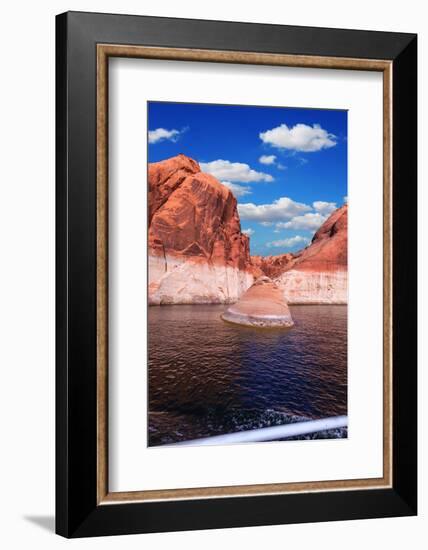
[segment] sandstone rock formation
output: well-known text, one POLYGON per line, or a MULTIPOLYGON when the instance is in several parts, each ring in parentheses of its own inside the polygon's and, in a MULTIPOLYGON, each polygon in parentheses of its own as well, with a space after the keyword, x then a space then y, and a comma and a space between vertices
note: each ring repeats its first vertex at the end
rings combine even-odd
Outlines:
POLYGON ((347 205, 335 210, 315 234, 310 245, 299 252, 266 257, 255 256, 250 257, 248 237, 242 233, 236 200, 231 191, 214 177, 201 171, 198 163, 183 154, 163 161, 149 164, 148 175, 148 195, 149 305, 165 304, 234 303, 251 286, 256 278, 266 274, 281 288, 288 304, 347 304, 347 205))
POLYGON ((277 285, 283 290, 285 299, 291 304, 347 304, 347 218, 348 206, 344 205, 332 213, 315 234, 310 245, 298 253, 263 258, 261 262, 256 258, 256 264, 268 275, 274 278, 277 285))
POLYGON ((282 291, 269 277, 261 276, 256 281, 241 297, 236 304, 229 307, 222 315, 223 320, 233 323, 243 325, 262 328, 285 328, 293 326, 293 322, 290 311, 286 302, 282 291))
POLYGON ((322 271, 326 272, 330 271, 347 270, 347 243, 348 215, 348 207, 346 204, 333 212, 318 230, 315 234, 310 245, 306 248, 297 254, 292 262, 292 267, 303 271, 322 271))
POLYGON ((283 254, 274 256, 251 256, 251 261, 254 267, 260 270, 260 274, 263 274, 273 279, 277 277, 283 273, 287 268, 291 261, 296 256, 292 253, 283 254))
POLYGON ((241 232, 236 200, 231 191, 214 177, 201 171, 197 162, 182 154, 164 161, 150 164, 148 174, 149 194, 149 230, 148 237, 149 259, 149 304, 233 303, 253 283, 253 268, 250 262, 248 237, 241 232))

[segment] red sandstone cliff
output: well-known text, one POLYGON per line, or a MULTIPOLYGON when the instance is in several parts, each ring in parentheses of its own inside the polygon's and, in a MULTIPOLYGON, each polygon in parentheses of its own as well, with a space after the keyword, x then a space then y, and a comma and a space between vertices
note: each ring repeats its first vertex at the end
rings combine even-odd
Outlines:
POLYGON ((347 250, 348 206, 344 205, 332 213, 329 217, 321 226, 315 234, 310 245, 296 253, 288 253, 280 255, 263 257, 259 256, 252 256, 251 260, 254 266, 259 267, 267 276, 274 278, 289 270, 294 269, 302 271, 347 271, 347 250))
POLYGON ((344 205, 332 213, 315 234, 310 245, 298 254, 289 267, 295 269, 303 271, 347 271, 348 241, 347 235, 348 223, 348 206, 344 205))
POLYGON ((315 234, 310 245, 304 249, 294 254, 286 254, 262 258, 253 256, 252 261, 258 266, 281 287, 288 302, 292 303, 347 304, 347 256, 348 240, 347 236, 348 218, 348 206, 344 205, 332 213, 315 234))
POLYGON ((149 304, 156 304, 233 303, 252 285, 256 277, 267 275, 281 288, 287 301, 291 303, 347 303, 347 206, 336 209, 315 234, 310 245, 299 252, 267 257, 249 256, 249 238, 241 232, 237 202, 231 191, 214 177, 201 171, 198 163, 182 154, 160 162, 149 164, 148 175, 148 216, 149 226, 148 239, 149 261, 149 304))
POLYGON ((198 163, 183 154, 163 161, 150 164, 148 173, 149 197, 149 231, 148 236, 149 258, 149 299, 151 303, 227 303, 236 301, 240 295, 252 282, 248 237, 241 232, 236 200, 231 191, 214 177, 201 171, 198 163))
POLYGON ((254 267, 260 271, 260 275, 262 274, 272 279, 276 278, 287 270, 289 266, 291 261, 296 257, 296 254, 290 253, 280 254, 282 255, 270 256, 251 256, 251 262, 254 267))

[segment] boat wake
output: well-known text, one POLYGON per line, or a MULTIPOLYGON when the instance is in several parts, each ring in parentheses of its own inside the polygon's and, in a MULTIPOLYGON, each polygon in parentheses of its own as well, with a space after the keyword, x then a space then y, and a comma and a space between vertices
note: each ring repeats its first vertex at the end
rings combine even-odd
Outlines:
MULTIPOLYGON (((238 411, 223 411, 213 410, 188 412, 184 414, 171 411, 149 413, 149 446, 165 445, 190 440, 245 431, 282 425, 305 421, 314 420, 314 418, 299 416, 280 411, 269 409, 262 412, 250 409, 238 411)), ((340 439, 347 438, 347 428, 336 428, 299 436, 294 436, 277 440, 280 441, 327 439, 340 439)))

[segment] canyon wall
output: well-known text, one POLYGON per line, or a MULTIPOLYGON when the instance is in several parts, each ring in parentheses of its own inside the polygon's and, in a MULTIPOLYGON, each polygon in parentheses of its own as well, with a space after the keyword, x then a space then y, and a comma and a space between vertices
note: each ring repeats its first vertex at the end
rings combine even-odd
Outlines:
POLYGON ((231 191, 214 177, 201 171, 198 163, 183 154, 163 161, 149 164, 148 175, 148 211, 149 221, 148 244, 149 280, 148 296, 150 305, 175 304, 234 303, 262 275, 269 276, 282 291, 287 302, 293 304, 347 304, 347 204, 332 213, 315 234, 309 246, 299 252, 266 257, 250 256, 249 238, 242 233, 236 200, 231 191))
POLYGON ((181 154, 164 161, 150 164, 148 173, 149 197, 149 231, 148 236, 149 258, 149 304, 233 303, 254 282, 253 271, 249 253, 249 239, 241 231, 236 199, 229 189, 212 176, 201 171, 197 162, 181 154))
POLYGON ((262 258, 255 261, 267 275, 274 279, 277 285, 283 290, 285 299, 291 304, 347 304, 348 298, 347 253, 348 240, 347 236, 348 206, 344 205, 332 213, 315 234, 310 245, 296 254, 287 254, 262 258))

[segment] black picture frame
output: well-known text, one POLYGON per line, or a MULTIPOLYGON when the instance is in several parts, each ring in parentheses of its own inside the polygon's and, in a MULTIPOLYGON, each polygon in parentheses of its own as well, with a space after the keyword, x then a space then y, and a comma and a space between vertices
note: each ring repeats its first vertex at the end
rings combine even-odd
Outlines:
POLYGON ((66 537, 76 537, 310 522, 416 515, 417 511, 417 259, 417 35, 410 34, 134 16, 73 12, 67 12, 56 17, 56 381, 56 533, 66 537), (103 505, 97 504, 97 390, 96 239, 97 235, 96 216, 97 128, 96 107, 96 48, 99 43, 316 56, 327 56, 392 61, 393 97, 392 122, 392 219, 392 262, 393 267, 392 318, 393 479, 391 488, 334 491, 150 502, 133 502, 103 505))

